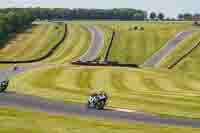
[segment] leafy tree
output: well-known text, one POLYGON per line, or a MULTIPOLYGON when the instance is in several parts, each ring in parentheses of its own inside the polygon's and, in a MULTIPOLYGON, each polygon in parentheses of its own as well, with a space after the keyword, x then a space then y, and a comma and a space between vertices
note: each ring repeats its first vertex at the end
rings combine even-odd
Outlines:
POLYGON ((178 18, 179 20, 183 20, 184 19, 184 15, 182 14, 178 14, 178 18))
POLYGON ((30 10, 28 9, 24 10, 26 9, 1 9, 0 12, 0 43, 1 41, 0 46, 1 48, 3 44, 2 42, 7 38, 10 33, 16 32, 22 29, 28 25, 34 20, 30 10))
POLYGON ((155 20, 157 16, 155 12, 151 12, 150 14, 150 18, 151 20, 155 20))
POLYGON ((200 20, 200 14, 198 13, 197 13, 193 15, 193 20, 198 21, 200 20))
POLYGON ((159 13, 158 16, 159 21, 160 20, 164 20, 165 16, 163 13, 159 13))
POLYGON ((191 13, 185 13, 184 16, 184 20, 192 20, 193 17, 191 13))

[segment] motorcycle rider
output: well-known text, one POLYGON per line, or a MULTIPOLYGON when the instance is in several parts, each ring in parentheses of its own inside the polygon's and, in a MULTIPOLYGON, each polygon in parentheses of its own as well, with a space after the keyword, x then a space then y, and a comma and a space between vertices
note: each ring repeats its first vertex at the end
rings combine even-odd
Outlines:
POLYGON ((92 93, 88 100, 88 107, 90 108, 103 109, 103 108, 105 105, 108 98, 107 94, 103 91, 97 91, 96 93, 92 93))

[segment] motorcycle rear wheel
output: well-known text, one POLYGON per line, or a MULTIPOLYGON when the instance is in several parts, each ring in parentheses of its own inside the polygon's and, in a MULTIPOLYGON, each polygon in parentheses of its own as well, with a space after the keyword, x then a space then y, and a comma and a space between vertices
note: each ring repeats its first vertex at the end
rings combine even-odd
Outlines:
POLYGON ((104 109, 105 103, 105 101, 98 101, 95 106, 96 109, 100 110, 104 109))

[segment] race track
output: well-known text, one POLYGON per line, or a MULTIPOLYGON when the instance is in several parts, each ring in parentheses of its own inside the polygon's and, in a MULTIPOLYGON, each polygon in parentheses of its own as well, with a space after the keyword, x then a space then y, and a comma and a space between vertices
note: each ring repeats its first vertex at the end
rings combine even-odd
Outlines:
MULTIPOLYGON (((37 97, 33 96, 25 96, 18 94, 13 93, 15 92, 7 92, 9 93, 4 93, 0 94, 0 106, 7 107, 25 108, 30 109, 34 111, 45 112, 49 113, 62 115, 66 115, 66 116, 71 114, 85 116, 91 116, 103 118, 107 118, 115 120, 123 120, 132 122, 136 122, 151 123, 165 125, 187 126, 189 127, 200 128, 200 120, 182 119, 175 118, 171 117, 163 117, 147 114, 129 110, 114 108, 109 107, 105 110, 102 111, 92 110, 87 109, 85 105, 81 104, 67 104, 60 101, 60 102, 51 101, 37 97)), ((44 67, 56 67, 56 65, 34 65, 36 66, 31 66, 21 67, 16 71, 11 70, 13 69, 9 69, 2 71, 1 69, 0 74, 0 76, 1 80, 5 76, 12 76, 29 70, 32 69, 44 67)))
MULTIPOLYGON (((154 115, 139 112, 135 111, 119 109, 115 108, 108 107, 107 109, 100 111, 89 109, 88 110, 84 104, 67 104, 61 101, 52 101, 34 96, 25 96, 18 94, 13 93, 15 92, 7 92, 9 93, 4 93, 0 94, 0 106, 5 107, 11 107, 22 108, 30 109, 37 112, 46 112, 52 114, 56 114, 63 115, 67 116, 72 114, 76 115, 87 116, 110 119, 121 121, 121 120, 128 121, 133 123, 136 122, 151 123, 155 124, 164 125, 182 126, 187 127, 185 126, 196 128, 200 128, 200 120, 184 119, 172 117, 162 117, 154 115)), ((102 34, 98 32, 97 34, 92 34, 99 37, 93 37, 97 39, 92 40, 92 44, 98 44, 98 46, 96 45, 91 45, 91 47, 85 55, 80 58, 84 61, 92 60, 97 55, 98 51, 102 46, 99 46, 100 43, 102 43, 102 34)), ((31 66, 32 65, 24 67, 19 67, 19 68, 16 72, 11 69, 1 70, 0 73, 0 79, 3 79, 10 76, 33 69, 43 67, 48 67, 48 65, 39 65, 31 66)), ((189 34, 191 33, 184 33, 184 36, 189 34)), ((96 33, 96 30, 93 31, 96 33)), ((181 36, 180 39, 182 38, 181 36)), ((172 48, 167 48, 170 49, 172 48)))
POLYGON ((179 33, 176 37, 168 41, 167 44, 166 44, 157 52, 151 57, 144 62, 145 63, 140 66, 143 67, 156 67, 154 66, 158 63, 164 58, 168 55, 170 54, 170 52, 174 50, 178 45, 178 44, 182 44, 180 42, 184 40, 186 38, 193 34, 193 33, 199 31, 197 30, 189 30, 191 31, 187 31, 179 33))
POLYGON ((79 61, 84 62, 93 61, 97 58, 99 51, 103 48, 104 44, 104 37, 103 32, 96 28, 96 27, 93 26, 88 28, 91 34, 91 43, 89 48, 84 55, 82 55, 79 59, 79 61))
POLYGON ((184 119, 179 119, 171 117, 162 117, 136 112, 134 112, 118 111, 118 109, 110 108, 103 110, 100 111, 92 109, 87 109, 86 105, 82 104, 68 104, 61 102, 49 101, 41 98, 30 96, 17 95, 13 93, 8 93, 4 94, 0 94, 0 106, 12 107, 19 108, 23 108, 30 109, 33 111, 40 112, 44 112, 68 116, 74 114, 72 115, 90 116, 109 119, 118 120, 122 120, 132 122, 138 122, 149 123, 165 125, 172 125, 197 128, 200 128, 200 121, 198 120, 184 119))

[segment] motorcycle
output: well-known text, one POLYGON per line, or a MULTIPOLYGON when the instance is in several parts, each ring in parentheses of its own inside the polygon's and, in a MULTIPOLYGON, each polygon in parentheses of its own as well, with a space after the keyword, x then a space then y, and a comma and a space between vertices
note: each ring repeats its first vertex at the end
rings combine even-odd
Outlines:
POLYGON ((4 80, 6 81, 1 81, 0 84, 0 93, 6 92, 4 91, 7 89, 9 82, 9 80, 4 80))
POLYGON ((104 92, 97 92, 99 93, 95 93, 90 96, 89 95, 88 101, 88 105, 87 103, 88 108, 91 108, 99 110, 103 110, 107 102, 108 98, 107 94, 104 92))

